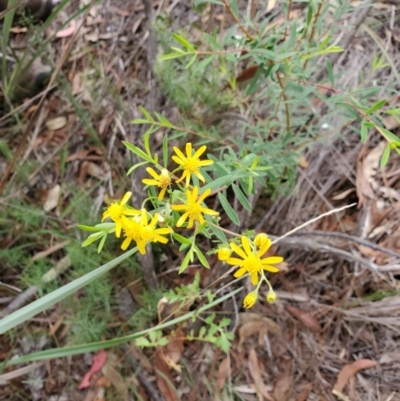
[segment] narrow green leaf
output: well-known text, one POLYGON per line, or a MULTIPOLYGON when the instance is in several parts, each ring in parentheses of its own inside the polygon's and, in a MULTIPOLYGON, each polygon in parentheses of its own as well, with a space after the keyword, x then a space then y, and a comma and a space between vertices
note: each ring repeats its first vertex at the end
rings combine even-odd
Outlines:
POLYGON ((152 122, 144 119, 135 119, 130 122, 130 123, 134 125, 137 124, 137 125, 140 124, 149 124, 152 122))
POLYGON ((0 334, 4 334, 11 329, 26 321, 54 305, 88 284, 97 279, 117 265, 131 256, 137 251, 136 247, 105 264, 64 286, 23 307, 0 320, 0 334))
POLYGON ((309 26, 311 22, 313 14, 313 8, 311 3, 310 3, 307 13, 306 22, 306 26, 309 26))
POLYGON ((78 225, 78 228, 85 231, 96 232, 97 232, 100 230, 95 227, 84 225, 78 225))
POLYGON ((132 166, 128 171, 126 175, 128 176, 129 175, 135 170, 139 167, 148 163, 150 162, 147 161, 142 161, 144 162, 140 162, 132 166))
POLYGON ((168 145, 168 136, 166 135, 164 135, 163 140, 163 159, 164 167, 167 168, 169 160, 168 156, 169 152, 168 145))
POLYGON ((235 225, 240 226, 240 221, 238 216, 232 207, 229 203, 227 199, 222 193, 218 193, 218 197, 221 204, 224 210, 227 214, 228 216, 235 225))
POLYGON ((174 125, 164 116, 159 113, 156 112, 154 113, 159 121, 162 125, 163 126, 169 128, 174 128, 174 125))
POLYGON ((180 43, 189 50, 191 51, 195 51, 195 49, 193 45, 191 44, 184 38, 180 35, 176 33, 172 33, 172 35, 174 38, 174 39, 180 43))
POLYGON ((150 126, 150 127, 145 133, 143 141, 144 141, 144 146, 147 154, 152 160, 152 154, 150 148, 150 135, 152 132, 152 126, 150 126))
POLYGON ((230 8, 232 12, 238 20, 239 16, 239 12, 238 7, 237 0, 231 0, 230 4, 230 8))
POLYGON ((100 254, 101 250, 102 250, 105 243, 106 237, 107 239, 107 233, 105 233, 105 234, 101 240, 98 246, 97 252, 100 254))
POLYGON ((392 109, 384 111, 387 114, 396 115, 400 114, 400 108, 394 108, 396 109, 392 109))
POLYGON ((167 54, 166 54, 159 56, 159 60, 164 61, 170 60, 172 59, 179 58, 185 56, 184 54, 178 53, 169 53, 167 54))
POLYGON ((328 73, 328 77, 330 82, 333 87, 334 85, 334 80, 332 64, 329 58, 326 58, 325 60, 326 68, 328 73))
POLYGON ((244 194, 240 188, 240 187, 233 183, 232 186, 234 192, 239 201, 245 209, 251 212, 251 206, 247 198, 244 194))
POLYGON ((382 127, 379 127, 379 128, 385 135, 390 142, 395 142, 395 143, 399 142, 400 138, 398 137, 394 134, 388 130, 382 127))
POLYGON ((193 248, 199 260, 203 266, 209 269, 210 267, 210 266, 206 258, 199 248, 195 245, 193 248))
POLYGON ((152 162, 153 161, 151 157, 150 157, 144 152, 140 149, 134 145, 128 142, 124 141, 123 142, 123 143, 130 151, 148 162, 152 162))
POLYGON ((365 111, 365 114, 369 115, 370 114, 378 110, 385 105, 386 101, 385 99, 383 100, 377 101, 375 104, 365 111))
POLYGON ((390 144, 387 144, 383 153, 380 164, 380 168, 384 168, 387 164, 389 159, 391 148, 390 144))
POLYGON ((185 244, 191 245, 193 241, 181 235, 174 232, 172 235, 178 242, 185 244))
POLYGON ((96 351, 113 347, 132 341, 149 334, 152 331, 165 329, 190 319, 210 309, 232 297, 244 289, 240 287, 225 295, 193 311, 190 311, 183 315, 139 332, 122 337, 114 338, 110 340, 91 343, 67 347, 51 349, 32 353, 24 356, 7 361, 7 365, 12 365, 25 363, 33 361, 45 360, 70 356, 96 351))
POLYGON ((144 108, 145 107, 140 106, 138 108, 147 119, 149 121, 155 122, 154 121, 154 120, 150 113, 144 108))
POLYGON ((193 68, 193 72, 198 72, 204 70, 208 64, 209 64, 214 60, 215 56, 216 55, 212 55, 204 59, 193 68))
POLYGON ((360 134, 361 138, 361 141, 364 143, 366 143, 368 135, 368 128, 366 124, 365 125, 366 120, 364 118, 362 121, 360 134))
POLYGON ((192 253, 190 250, 186 255, 182 262, 181 266, 180 266, 178 274, 181 274, 187 267, 190 261, 192 253))
POLYGON ((197 55, 196 53, 194 56, 193 54, 193 56, 185 67, 185 69, 187 69, 196 61, 197 55))

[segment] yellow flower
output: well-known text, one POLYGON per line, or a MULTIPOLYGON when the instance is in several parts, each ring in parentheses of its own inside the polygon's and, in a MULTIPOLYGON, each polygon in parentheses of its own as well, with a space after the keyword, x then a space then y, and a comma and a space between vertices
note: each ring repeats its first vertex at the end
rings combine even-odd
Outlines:
POLYGON ((232 252, 231 249, 224 247, 226 248, 222 248, 218 249, 217 253, 218 259, 222 261, 226 261, 230 256, 232 252))
POLYGON ((206 146, 201 146, 192 156, 192 144, 187 142, 186 147, 186 156, 176 147, 173 148, 177 155, 172 156, 172 158, 184 171, 182 177, 175 182, 180 182, 186 178, 186 186, 189 186, 190 178, 192 173, 196 176, 203 182, 206 182, 203 176, 200 172, 200 167, 201 167, 213 164, 213 161, 209 160, 205 160, 201 161, 199 158, 206 151, 206 146))
POLYGON ((143 179, 142 182, 147 185, 153 185, 157 186, 162 189, 161 190, 158 196, 158 200, 162 200, 164 197, 167 188, 170 184, 171 182, 171 178, 167 169, 162 169, 160 174, 157 174, 155 170, 150 167, 149 167, 145 170, 154 178, 152 179, 143 179))
POLYGON ((198 195, 199 187, 194 186, 193 191, 187 190, 186 192, 187 202, 182 205, 172 205, 171 208, 177 211, 185 211, 185 213, 181 216, 176 224, 177 227, 181 227, 185 222, 189 218, 188 228, 192 228, 195 221, 199 221, 201 225, 205 222, 203 214, 214 215, 218 215, 219 213, 211 209, 202 206, 201 204, 207 196, 209 196, 211 192, 211 189, 207 189, 196 201, 198 195))
POLYGON ((242 277, 245 273, 249 273, 252 285, 257 285, 259 280, 259 275, 263 269, 274 273, 279 272, 279 268, 271 265, 282 262, 284 258, 277 256, 269 257, 262 259, 261 258, 268 249, 269 245, 267 244, 262 247, 259 251, 253 252, 250 245, 250 241, 247 237, 243 236, 241 238, 242 247, 240 247, 234 243, 229 244, 233 251, 243 259, 234 258, 230 258, 225 262, 230 265, 235 265, 241 267, 235 272, 234 277, 237 278, 242 277))
POLYGON ((269 303, 274 303, 276 301, 277 297, 276 293, 271 289, 270 289, 267 294, 266 299, 269 303))
POLYGON ((144 209, 141 210, 141 216, 140 220, 130 219, 123 217, 123 223, 124 233, 126 237, 121 247, 125 251, 133 239, 136 243, 139 251, 142 255, 146 253, 146 245, 150 242, 160 242, 164 244, 168 242, 168 238, 161 236, 167 234, 172 233, 173 229, 169 227, 163 228, 156 228, 158 220, 158 214, 154 215, 150 223, 148 221, 147 211, 144 209))
POLYGON ((243 306, 248 309, 253 307, 255 304, 257 300, 258 295, 256 291, 253 291, 246 295, 246 296, 243 301, 243 306))
POLYGON ((272 242, 268 235, 264 233, 260 233, 255 236, 254 243, 259 249, 264 247, 266 246, 270 247, 272 242))
POLYGON ((116 237, 119 238, 121 233, 122 225, 122 216, 132 216, 141 214, 138 210, 128 207, 126 204, 132 195, 132 192, 126 192, 121 201, 117 201, 112 203, 104 212, 102 218, 102 222, 107 218, 112 219, 116 224, 116 237))

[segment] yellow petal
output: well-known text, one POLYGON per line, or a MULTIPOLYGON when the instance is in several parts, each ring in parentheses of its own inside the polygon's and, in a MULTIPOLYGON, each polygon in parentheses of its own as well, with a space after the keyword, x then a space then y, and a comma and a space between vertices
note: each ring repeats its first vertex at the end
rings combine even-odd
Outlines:
POLYGON ((244 261, 242 259, 234 258, 228 258, 226 261, 227 264, 231 265, 235 265, 239 266, 243 265, 244 261))
POLYGON ((186 143, 186 150, 187 158, 190 158, 192 155, 192 144, 190 143, 186 143))
POLYGON ((171 205, 172 210, 176 210, 177 211, 181 210, 185 210, 187 209, 187 205, 181 204, 183 205, 171 205))
MULTIPOLYGON (((186 158, 180 149, 176 147, 173 147, 174 150, 178 157, 183 161, 187 160, 186 159, 186 158)), ((173 158, 176 156, 172 156, 173 160, 177 161, 173 158)))
POLYGON ((206 145, 201 146, 198 150, 197 150, 193 156, 193 158, 197 159, 200 158, 200 157, 205 151, 207 149, 206 145))
POLYGON ((141 212, 135 209, 124 209, 123 211, 123 215, 126 216, 133 216, 141 214, 139 213, 141 212))
POLYGON ((140 241, 137 241, 137 246, 139 251, 142 255, 146 254, 146 241, 142 240, 138 240, 140 241))
POLYGON ((246 272, 246 269, 242 268, 241 268, 235 272, 234 275, 235 278, 239 278, 243 276, 246 272))
POLYGON ((181 158, 176 157, 178 156, 173 155, 172 158, 178 165, 184 165, 185 163, 185 161, 180 159, 181 158))
POLYGON ((159 181, 152 179, 143 179, 142 182, 147 185, 153 185, 157 186, 159 185, 159 181))
POLYGON ((202 195, 199 197, 198 202, 203 202, 205 198, 209 196, 211 194, 211 190, 209 187, 208 189, 204 191, 202 195))
POLYGON ((198 171, 194 172, 194 173, 199 179, 200 180, 203 182, 205 182, 204 176, 198 171))
POLYGON ((173 232, 172 228, 168 227, 164 228, 160 228, 155 230, 154 232, 156 235, 165 234, 169 234, 173 232))
POLYGON ((122 228, 122 220, 118 220, 116 223, 116 237, 119 238, 120 238, 120 236, 122 228))
POLYGON ((243 248, 247 255, 247 256, 251 256, 252 255, 252 251, 250 246, 250 242, 248 238, 242 235, 241 240, 243 248))
POLYGON ((272 244, 272 240, 269 239, 260 249, 257 253, 258 258, 259 257, 262 257, 268 250, 272 244))
POLYGON ((154 179, 159 180, 160 176, 160 175, 155 172, 155 170, 150 167, 147 167, 146 170, 154 179))
POLYGON ((130 244, 131 242, 131 238, 127 237, 122 244, 121 247, 122 250, 126 250, 130 244))
POLYGON ((261 260, 261 263, 264 264, 277 264, 282 262, 283 261, 283 257, 278 256, 274 256, 272 257, 268 257, 261 260))
POLYGON ((158 200, 162 200, 164 198, 167 188, 165 187, 164 189, 163 187, 158 196, 158 200))
POLYGON ((279 272, 279 269, 276 267, 268 265, 262 265, 263 269, 270 272, 275 273, 279 272))
POLYGON ((246 259, 248 257, 244 251, 237 245, 235 243, 231 243, 230 245, 234 252, 238 254, 238 255, 244 259, 246 259))
POLYGON ((206 166, 210 165, 214 163, 212 160, 203 160, 198 162, 199 166, 203 167, 206 166))
POLYGON ((200 223, 200 224, 204 224, 205 221, 201 213, 198 217, 198 219, 200 223))
POLYGON ((185 222, 188 216, 188 213, 187 212, 185 213, 181 216, 176 224, 177 227, 181 227, 185 222))
POLYGON ((202 213, 212 215, 219 215, 219 212, 213 210, 208 208, 202 208, 201 211, 202 213))
POLYGON ((164 244, 168 243, 168 238, 162 236, 156 235, 155 234, 155 239, 159 242, 164 244))
POLYGON ((191 176, 190 172, 186 171, 185 174, 186 172, 186 187, 189 187, 190 183, 190 180, 191 176))
POLYGON ((196 201, 198 194, 199 188, 198 186, 194 186, 193 188, 192 195, 192 202, 196 202, 196 201))
POLYGON ((191 215, 189 218, 189 221, 187 229, 188 228, 192 228, 194 224, 194 219, 191 215))
POLYGON ((128 192, 130 191, 126 192, 121 201, 120 204, 122 206, 126 204, 131 196, 132 196, 132 192, 128 192))
POLYGON ((254 286, 258 284, 258 272, 252 272, 250 275, 252 285, 254 285, 254 286))

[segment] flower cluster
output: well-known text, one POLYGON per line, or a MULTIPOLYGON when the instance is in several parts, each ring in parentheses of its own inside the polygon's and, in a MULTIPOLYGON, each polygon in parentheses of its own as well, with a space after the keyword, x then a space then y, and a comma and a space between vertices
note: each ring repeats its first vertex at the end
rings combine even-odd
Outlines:
MULTIPOLYGON (((157 201, 165 201, 167 190, 171 195, 173 179, 177 185, 185 179, 186 190, 182 192, 181 203, 169 205, 172 210, 182 214, 173 225, 179 228, 183 226, 188 219, 187 228, 192 229, 195 223, 204 224, 204 215, 217 216, 219 213, 203 205, 204 199, 211 195, 211 190, 207 189, 199 195, 200 188, 195 185, 192 190, 189 189, 190 179, 194 176, 204 182, 205 180, 200 170, 202 167, 211 165, 214 161, 208 160, 200 160, 200 156, 207 150, 205 145, 194 152, 191 143, 186 143, 186 157, 178 148, 174 147, 176 155, 171 157, 178 165, 176 172, 183 170, 183 175, 179 179, 174 176, 175 171, 171 172, 157 165, 160 171, 158 174, 151 166, 145 169, 151 177, 143 179, 143 184, 160 188, 157 201)), ((132 196, 132 192, 127 192, 120 201, 113 202, 103 213, 102 222, 108 218, 114 222, 116 238, 120 238, 122 233, 124 238, 121 247, 125 251, 133 241, 141 254, 146 254, 146 244, 153 242, 168 243, 168 238, 164 236, 173 233, 173 228, 169 225, 165 225, 164 219, 158 211, 149 212, 144 207, 139 210, 130 207, 127 203, 132 196)))
MULTIPOLYGON (((200 158, 206 150, 206 145, 195 150, 190 142, 185 145, 185 154, 176 147, 173 148, 175 153, 171 158, 177 165, 176 169, 171 171, 159 164, 157 155, 152 156, 147 136, 147 144, 145 138, 145 152, 131 144, 124 143, 131 151, 143 158, 144 162, 132 167, 132 170, 141 164, 151 163, 154 167, 146 167, 149 176, 142 181, 144 185, 150 188, 149 195, 140 208, 136 209, 127 204, 133 194, 129 191, 119 200, 112 202, 104 212, 102 218, 102 223, 94 227, 80 226, 89 231, 94 231, 82 245, 85 246, 101 238, 98 250, 100 251, 108 234, 115 233, 117 238, 122 238, 121 248, 126 251, 133 243, 141 254, 145 254, 147 244, 152 243, 166 244, 172 235, 181 245, 180 250, 185 250, 186 254, 183 260, 180 271, 184 270, 195 255, 204 266, 209 267, 207 259, 195 242, 199 233, 209 236, 215 227, 237 238, 216 250, 218 259, 237 268, 234 277, 239 278, 248 275, 251 282, 256 288, 244 297, 243 305, 246 309, 254 306, 258 298, 259 289, 262 282, 266 282, 269 287, 266 299, 269 303, 276 301, 276 296, 264 272, 276 273, 280 270, 275 266, 282 262, 283 258, 279 256, 265 256, 273 243, 265 233, 257 234, 253 240, 247 235, 239 235, 220 227, 215 217, 219 215, 218 211, 208 208, 204 202, 212 193, 212 182, 207 182, 207 188, 199 186, 199 182, 206 183, 205 177, 210 177, 200 169, 212 165, 214 161, 200 158), (181 228, 195 231, 194 235, 187 238, 175 232, 181 228), (145 209, 145 204, 153 204, 152 210, 145 209), (153 191, 158 190, 158 194, 153 191)), ((167 145, 163 150, 164 166, 169 165, 167 145)), ((221 187, 214 184, 214 190, 221 191, 221 187)), ((221 204, 226 211, 227 198, 224 205, 221 200, 221 204)), ((227 215, 231 214, 228 207, 227 215)))
POLYGON ((252 243, 247 236, 241 236, 241 247, 234 242, 229 243, 230 248, 220 248, 217 254, 219 259, 230 265, 238 267, 233 277, 239 278, 247 273, 249 275, 252 285, 257 286, 256 290, 249 293, 244 300, 244 307, 251 308, 256 302, 258 295, 258 290, 262 281, 266 281, 269 286, 269 291, 267 295, 267 302, 275 302, 276 296, 269 282, 265 276, 264 271, 276 273, 280 270, 275 265, 282 262, 284 258, 277 256, 263 257, 272 245, 271 239, 264 233, 260 233, 255 237, 252 243), (241 258, 231 256, 232 252, 241 258))

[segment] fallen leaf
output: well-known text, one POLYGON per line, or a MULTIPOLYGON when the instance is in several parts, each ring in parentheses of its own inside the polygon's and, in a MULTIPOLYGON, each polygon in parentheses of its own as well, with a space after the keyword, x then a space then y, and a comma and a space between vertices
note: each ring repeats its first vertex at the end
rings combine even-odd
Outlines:
POLYGON ((128 387, 120 373, 112 366, 116 363, 110 361, 112 359, 116 360, 116 357, 112 358, 112 353, 107 359, 107 361, 101 370, 106 379, 112 384, 116 391, 121 397, 117 399, 120 399, 124 401, 129 401, 128 391, 128 387))
POLYGON ((46 120, 45 126, 51 131, 55 131, 60 129, 64 127, 67 123, 67 118, 64 116, 60 116, 47 121, 46 120))
POLYGON ((229 375, 230 371, 230 359, 229 357, 225 357, 220 364, 216 375, 217 379, 217 386, 219 390, 222 390, 229 375))
POLYGON ((400 362, 400 352, 394 352, 392 353, 387 353, 382 355, 379 361, 380 364, 383 364, 396 362, 400 362))
POLYGON ((238 349, 241 353, 243 350, 243 345, 246 339, 254 334, 258 334, 259 338, 258 342, 261 346, 264 342, 264 337, 268 332, 272 332, 276 334, 280 332, 280 326, 273 320, 255 313, 248 312, 239 314, 239 320, 240 326, 238 331, 239 339, 238 349))
POLYGON ((268 391, 263 381, 262 374, 260 368, 259 363, 256 352, 255 352, 254 348, 251 348, 249 354, 249 371, 254 381, 256 389, 258 396, 262 395, 264 397, 269 401, 275 401, 268 391))
POLYGON ((86 388, 90 386, 90 380, 93 374, 101 370, 105 363, 107 359, 107 355, 105 351, 101 350, 94 356, 92 365, 90 369, 85 375, 80 384, 78 388, 82 389, 86 388))
POLYGON ((300 393, 296 400, 297 401, 307 401, 310 393, 311 393, 312 388, 312 384, 310 383, 308 383, 300 393))
POLYGON ((157 379, 157 385, 159 389, 161 394, 165 399, 167 401, 179 401, 177 394, 176 389, 172 387, 174 381, 169 368, 163 356, 160 347, 154 359, 155 372, 157 379))
POLYGON ((169 337, 169 341, 167 345, 163 349, 163 354, 166 362, 169 366, 175 370, 180 373, 182 368, 177 364, 181 357, 182 353, 184 349, 183 343, 185 336, 184 330, 180 327, 169 337))
POLYGON ((291 370, 292 364, 292 360, 290 359, 288 360, 283 360, 281 364, 281 368, 283 368, 283 372, 278 376, 275 384, 274 389, 273 395, 276 401, 287 401, 287 394, 291 386, 292 380, 291 370))
POLYGON ((299 160, 299 164, 298 162, 299 167, 304 168, 302 169, 307 169, 309 166, 309 164, 305 156, 301 156, 299 160))
POLYGON ((58 184, 48 191, 47 198, 43 206, 43 211, 48 212, 57 207, 59 200, 61 191, 61 187, 58 184))
POLYGON ((308 313, 303 311, 297 307, 287 306, 286 308, 290 314, 296 318, 300 321, 307 327, 311 329, 311 330, 315 332, 319 332, 321 330, 321 326, 317 319, 312 316, 312 315, 308 313))
POLYGON ((345 365, 341 370, 338 375, 337 380, 334 386, 333 390, 341 393, 347 384, 350 378, 354 376, 358 372, 361 370, 371 368, 376 366, 377 362, 372 360, 366 359, 361 359, 349 364, 345 365))
POLYGON ((76 30, 76 27, 77 25, 75 20, 71 20, 68 26, 65 28, 57 32, 56 35, 57 38, 65 38, 70 36, 73 35, 76 30))
POLYGON ((382 121, 386 129, 391 130, 392 130, 400 126, 400 120, 397 116, 393 115, 388 115, 382 119, 382 121))
POLYGON ((267 7, 266 12, 270 12, 275 6, 276 4, 276 0, 269 0, 268 3, 267 7))

